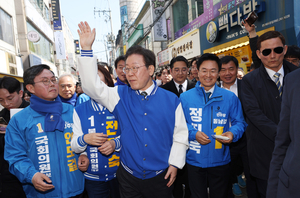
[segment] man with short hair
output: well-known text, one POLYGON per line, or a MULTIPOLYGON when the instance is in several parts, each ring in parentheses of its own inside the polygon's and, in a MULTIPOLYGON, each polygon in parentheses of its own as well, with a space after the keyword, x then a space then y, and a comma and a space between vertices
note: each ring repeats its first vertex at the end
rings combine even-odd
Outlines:
POLYGON ((234 93, 216 86, 216 84, 221 66, 220 58, 213 54, 203 54, 197 61, 199 80, 194 88, 183 93, 180 97, 182 104, 189 131, 189 149, 187 152, 187 163, 189 182, 191 193, 191 197, 208 197, 207 189, 209 186, 209 195, 211 198, 222 197, 227 197, 228 191, 230 171, 230 158, 229 143, 238 141, 241 137, 247 125, 244 120, 242 109, 240 102, 234 93))
POLYGON ((5 141, 6 140, 4 157, 9 163, 9 171, 13 174, 23 183, 23 188, 27 197, 61 197, 66 198, 73 197, 79 198, 84 190, 84 179, 83 174, 78 168, 78 164, 82 164, 78 159, 78 155, 71 150, 71 139, 73 131, 73 106, 68 104, 62 103, 58 95, 58 82, 49 66, 41 64, 42 65, 33 66, 26 70, 23 77, 24 81, 24 85, 28 91, 32 93, 30 106, 15 114, 10 121, 6 129, 5 141))
POLYGON ((124 74, 123 69, 125 66, 125 57, 123 56, 119 56, 115 61, 115 70, 118 77, 117 78, 117 83, 116 81, 115 86, 120 85, 127 85, 128 83, 128 81, 127 81, 125 73, 124 74))
POLYGON ((59 96, 62 102, 70 104, 74 106, 75 106, 77 98, 77 95, 75 91, 76 89, 76 82, 73 76, 74 75, 68 74, 62 74, 59 78, 58 84, 59 86, 59 96))
MULTIPOLYGON (((231 143, 230 146, 231 166, 230 164, 231 172, 231 182, 233 186, 229 188, 229 197, 234 197, 232 191, 236 196, 238 193, 242 193, 239 187, 238 183, 237 176, 244 172, 247 182, 247 196, 250 198, 256 198, 256 187, 254 182, 250 174, 249 162, 248 158, 247 147, 247 143, 246 134, 243 132, 243 136, 236 142, 231 143), (242 170, 238 170, 238 163, 240 160, 242 163, 242 170)), ((228 90, 232 92, 241 100, 241 92, 242 88, 241 85, 241 81, 237 77, 239 65, 238 60, 233 56, 225 56, 220 59, 221 63, 222 63, 220 73, 221 87, 228 90)))
POLYGON ((266 193, 268 176, 270 163, 274 146, 275 137, 281 109, 281 98, 283 90, 282 87, 284 83, 284 77, 289 73, 298 68, 284 59, 284 56, 287 50, 287 46, 285 44, 285 39, 281 33, 277 31, 270 31, 265 33, 258 38, 256 54, 262 63, 260 67, 243 77, 242 84, 242 102, 244 111, 246 115, 248 126, 246 130, 249 162, 251 175, 254 177, 260 197, 266 197, 266 193))
POLYGON ((170 64, 172 79, 171 81, 161 86, 161 87, 174 93, 179 97, 181 93, 182 93, 194 87, 196 83, 191 81, 187 79, 188 69, 187 64, 188 66, 188 62, 186 58, 182 56, 176 56, 178 57, 174 57, 171 61, 170 64))
POLYGON ((25 108, 30 104, 23 99, 22 100, 23 92, 21 89, 21 85, 19 81, 12 77, 4 77, 0 79, 0 104, 5 108, 0 111, 0 116, 4 121, 2 122, 7 122, 7 124, 2 123, 0 125, 1 128, 0 133, 0 197, 25 198, 26 196, 23 190, 22 185, 19 181, 14 175, 9 172, 9 166, 8 162, 4 160, 4 155, 5 137, 6 129, 7 125, 10 121, 10 110, 16 108, 25 108))
POLYGON ((130 86, 117 86, 109 89, 97 76, 96 59, 92 54, 92 47, 95 37, 95 29, 91 30, 87 22, 80 22, 78 31, 80 39, 81 48, 89 57, 80 57, 78 60, 83 89, 89 96, 109 110, 118 120, 121 132, 120 141, 122 145, 116 145, 116 149, 120 151, 120 165, 117 172, 117 176, 120 186, 120 191, 121 197, 139 197, 150 198, 157 197, 172 198, 172 185, 176 177, 177 169, 183 167, 185 163, 185 157, 188 144, 188 137, 187 128, 181 104, 177 96, 165 90, 158 87, 152 77, 155 70, 155 56, 152 51, 145 49, 140 46, 133 46, 127 50, 125 60, 126 65, 124 70, 130 86), (167 109, 164 111, 157 112, 158 110, 167 109))

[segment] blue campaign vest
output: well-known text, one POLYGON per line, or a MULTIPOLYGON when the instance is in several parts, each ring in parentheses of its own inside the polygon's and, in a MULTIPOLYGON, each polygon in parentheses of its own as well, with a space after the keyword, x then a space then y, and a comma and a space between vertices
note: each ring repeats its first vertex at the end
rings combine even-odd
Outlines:
MULTIPOLYGON (((105 108, 98 104, 94 100, 90 100, 83 103, 76 107, 75 110, 80 118, 82 130, 83 134, 96 133, 100 133, 107 134, 109 139, 113 139, 120 135, 120 131, 118 125, 118 123, 114 116, 105 108)), ((98 147, 96 146, 87 145, 86 151, 90 162, 88 169, 84 174, 85 178, 90 180, 101 181, 108 181, 116 177, 116 172, 120 162, 119 161, 120 157, 118 152, 114 152, 108 156, 103 155, 98 151, 98 147)))

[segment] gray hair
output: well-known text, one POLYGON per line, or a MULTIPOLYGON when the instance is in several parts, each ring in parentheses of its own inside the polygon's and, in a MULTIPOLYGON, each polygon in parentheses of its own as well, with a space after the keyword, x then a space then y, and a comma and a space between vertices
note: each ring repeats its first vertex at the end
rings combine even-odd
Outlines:
POLYGON ((60 75, 58 79, 59 80, 62 78, 67 76, 71 78, 74 84, 75 85, 76 85, 76 81, 77 82, 72 74, 67 73, 63 73, 65 74, 60 75))

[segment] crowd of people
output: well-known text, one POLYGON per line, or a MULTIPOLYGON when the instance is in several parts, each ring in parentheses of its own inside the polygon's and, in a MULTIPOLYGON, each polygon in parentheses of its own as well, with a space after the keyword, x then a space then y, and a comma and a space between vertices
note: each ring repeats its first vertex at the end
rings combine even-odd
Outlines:
POLYGON ((298 126, 297 114, 299 108, 297 97, 300 92, 298 84, 300 52, 298 46, 285 46, 285 38, 277 31, 267 32, 258 37, 254 25, 243 24, 249 33, 250 45, 252 51, 253 71, 243 77, 238 76, 239 64, 237 59, 232 56, 219 57, 213 54, 204 54, 190 62, 183 56, 174 57, 168 66, 157 71, 154 52, 136 45, 128 49, 125 56, 118 57, 115 62, 117 80, 113 79, 111 71, 106 63, 98 62, 92 51, 96 31, 85 22, 80 22, 78 31, 81 48, 81 56, 78 60, 80 83, 77 83, 71 74, 64 74, 57 78, 47 65, 43 64, 31 67, 24 72, 24 86, 27 90, 23 92, 19 81, 11 77, 0 78, 0 103, 4 108, 0 113, 0 173, 1 197, 64 197, 145 198, 201 198, 205 197, 218 198, 234 197, 240 191, 237 184, 242 174, 245 176, 248 198, 296 197, 300 195, 296 188, 300 177, 297 161, 300 157, 297 152, 298 126), (12 116, 10 110, 16 108, 24 109, 12 116))

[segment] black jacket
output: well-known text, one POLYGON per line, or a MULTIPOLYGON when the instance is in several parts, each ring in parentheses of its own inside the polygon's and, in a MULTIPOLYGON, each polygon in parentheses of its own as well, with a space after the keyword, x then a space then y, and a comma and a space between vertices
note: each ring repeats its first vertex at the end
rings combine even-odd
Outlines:
MULTIPOLYGON (((179 97, 180 95, 175 84, 173 78, 171 81, 161 86, 161 88, 165 89, 174 93, 179 97)), ((185 90, 188 90, 192 88, 194 88, 196 83, 190 80, 187 80, 187 89, 185 90)))
MULTIPOLYGON (((21 185, 18 179, 13 175, 9 172, 9 165, 4 159, 4 152, 5 140, 5 136, 4 134, 0 134, 0 178, 0 187, 2 187, 2 183, 6 182, 4 183, 8 184, 9 182, 14 188, 15 191, 23 191, 18 193, 20 193, 19 196, 22 197, 24 193, 22 188, 20 188, 21 185)), ((5 108, 0 112, 0 117, 3 117, 9 124, 10 118, 10 110, 9 110, 5 108)), ((23 99, 22 98, 22 103, 19 108, 24 108, 28 106, 29 104, 28 102, 23 99)), ((1 192, 0 195, 2 194, 4 196, 1 192)))
POLYGON ((300 70, 296 70, 298 71, 293 72, 286 77, 283 95, 282 100, 282 109, 280 115, 280 121, 278 125, 277 134, 275 141, 275 146, 270 167, 270 173, 268 183, 267 194, 267 198, 296 197, 300 197, 299 187, 300 177, 300 162, 300 143, 299 145, 300 137, 300 132, 299 134, 300 124, 299 119, 300 105, 299 101, 300 95, 300 70))
MULTIPOLYGON (((281 109, 281 97, 279 96, 279 92, 275 83, 269 76, 264 66, 262 64, 259 68, 244 76, 242 82, 242 103, 248 125, 246 130, 248 151, 250 169, 253 176, 264 180, 268 180, 269 167, 274 146, 275 137, 281 109)), ((283 62, 284 76, 298 68, 296 66, 284 60, 283 62)))

